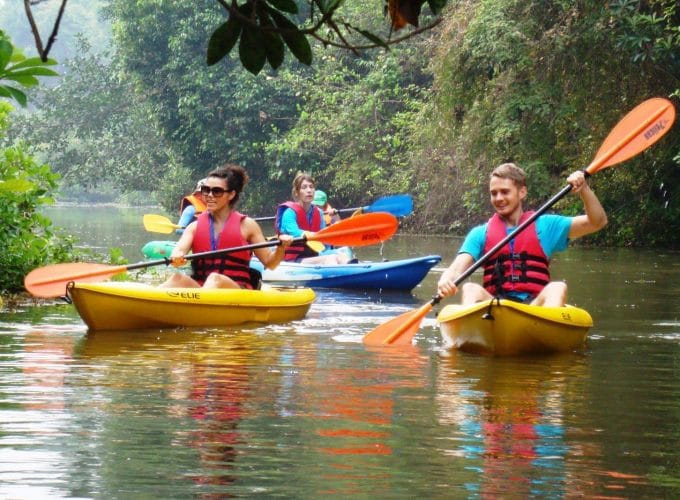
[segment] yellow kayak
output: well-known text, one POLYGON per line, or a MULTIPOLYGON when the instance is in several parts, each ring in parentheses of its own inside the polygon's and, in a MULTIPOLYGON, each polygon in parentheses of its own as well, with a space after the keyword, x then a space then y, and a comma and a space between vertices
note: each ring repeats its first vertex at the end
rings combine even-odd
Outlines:
POLYGON ((501 356, 568 351, 584 347, 588 331, 594 323, 588 311, 569 305, 562 307, 547 307, 533 306, 507 300, 494 300, 477 303, 471 306, 453 305, 445 306, 437 317, 445 344, 449 347, 472 352, 501 356))
POLYGON ((90 330, 123 330, 185 326, 190 327, 229 326, 252 322, 263 323, 276 323, 303 319, 315 298, 315 294, 310 288, 264 288, 260 290, 183 288, 160 288, 135 282, 103 282, 99 283, 70 283, 67 292, 77 311, 90 330))

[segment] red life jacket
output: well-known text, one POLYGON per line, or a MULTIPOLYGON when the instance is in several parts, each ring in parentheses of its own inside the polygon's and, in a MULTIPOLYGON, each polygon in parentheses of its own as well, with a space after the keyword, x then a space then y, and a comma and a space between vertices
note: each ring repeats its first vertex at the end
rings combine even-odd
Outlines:
MULTIPOLYGON (((301 230, 305 231, 318 232, 321 228, 321 223, 322 211, 317 207, 313 205, 312 219, 311 224, 308 220, 307 215, 301 205, 292 201, 288 201, 278 205, 275 221, 275 229, 277 234, 281 234, 281 221, 284 211, 288 208, 292 209, 295 213, 298 226, 301 230)), ((318 253, 312 250, 303 243, 299 243, 288 246, 285 251, 284 260, 289 261, 293 261, 304 258, 318 255, 318 253)))
MULTIPOLYGON (((252 255, 251 251, 244 250, 236 252, 222 254, 209 258, 196 259, 191 261, 193 271, 192 278, 202 285, 210 273, 217 272, 230 278, 243 288, 251 289, 259 287, 259 280, 249 266, 252 255)), ((249 244, 241 235, 241 222, 246 216, 236 211, 232 211, 222 230, 214 249, 211 243, 211 215, 208 211, 199 215, 192 245, 192 252, 196 253, 241 246, 249 244)))
MULTIPOLYGON (((534 297, 550 282, 549 261, 540 244, 534 222, 527 227, 500 250, 484 264, 483 286, 491 294, 495 296, 501 296, 511 291, 528 293, 534 297)), ((506 225, 496 213, 488 220, 484 253, 488 252, 495 245, 507 236, 506 225)), ((531 216, 533 212, 525 212, 520 219, 519 225, 531 216)))

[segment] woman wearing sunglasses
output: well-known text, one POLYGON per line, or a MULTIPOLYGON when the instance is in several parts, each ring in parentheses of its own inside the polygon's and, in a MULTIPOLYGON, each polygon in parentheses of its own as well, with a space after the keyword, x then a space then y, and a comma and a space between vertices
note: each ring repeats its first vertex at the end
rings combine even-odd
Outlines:
MULTIPOLYGON (((314 233, 326 227, 323 213, 320 207, 314 204, 315 192, 315 181, 308 173, 299 172, 293 182, 292 192, 293 200, 282 203, 277 209, 275 221, 275 229, 279 235, 289 235, 295 238, 299 238, 306 233, 314 233)), ((285 260, 311 264, 347 264, 352 257, 347 253, 339 249, 326 249, 318 252, 303 244, 290 245, 285 253, 285 260)))
MULTIPOLYGON (((239 165, 227 164, 211 172, 201 185, 201 192, 207 208, 198 218, 187 227, 170 256, 172 266, 179 267, 186 263, 185 255, 190 251, 197 253, 261 243, 266 241, 260 226, 257 222, 235 210, 235 206, 248 180, 247 172, 239 165)), ((253 252, 246 250, 217 255, 213 257, 192 260, 192 276, 175 272, 161 287, 210 288, 234 288, 257 289, 260 284, 260 273, 248 266, 253 252)), ((269 248, 258 248, 253 251, 267 269, 274 269, 282 260, 286 249, 292 241, 292 236, 280 235, 281 244, 273 251, 269 248)))

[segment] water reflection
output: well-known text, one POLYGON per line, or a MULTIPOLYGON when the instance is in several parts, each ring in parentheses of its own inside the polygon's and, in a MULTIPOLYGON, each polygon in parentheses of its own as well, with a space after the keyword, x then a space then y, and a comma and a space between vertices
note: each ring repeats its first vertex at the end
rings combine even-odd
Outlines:
POLYGON ((423 390, 427 360, 415 347, 367 354, 359 345, 352 355, 366 358, 364 362, 348 364, 345 351, 313 348, 305 337, 289 338, 281 354, 280 366, 283 370, 283 378, 277 402, 277 413, 288 423, 283 425, 297 430, 299 443, 303 446, 306 465, 303 490, 314 496, 331 494, 344 496, 360 493, 388 491, 392 472, 386 465, 394 451, 394 442, 399 439, 393 433, 396 406, 404 390, 423 390))
POLYGON ((465 459, 466 469, 472 472, 465 487, 468 491, 483 496, 527 497, 541 495, 560 497, 566 493, 567 475, 566 458, 570 451, 565 441, 565 409, 569 407, 574 384, 581 384, 588 375, 588 366, 584 359, 576 355, 516 359, 476 357, 453 352, 445 358, 439 375, 436 400, 440 422, 451 425, 456 429, 455 446, 445 452, 465 459))
POLYGON ((23 352, 22 369, 24 384, 23 393, 28 396, 22 403, 27 410, 62 410, 64 406, 64 386, 75 345, 75 339, 70 331, 62 332, 53 328, 52 330, 34 330, 27 333, 23 339, 23 352))
POLYGON ((98 359, 115 356, 102 374, 112 385, 131 389, 136 386, 135 375, 126 370, 120 370, 121 365, 137 365, 142 372, 145 383, 157 387, 157 394, 152 396, 156 403, 163 406, 163 415, 158 417, 166 422, 164 426, 169 432, 168 445, 175 449, 194 450, 195 462, 180 475, 191 479, 204 493, 229 491, 227 487, 235 482, 234 464, 239 456, 239 449, 250 447, 249 434, 241 429, 241 421, 248 413, 249 400, 259 387, 257 371, 276 362, 281 342, 274 336, 262 336, 253 331, 224 331, 196 332, 176 331, 98 332, 87 336, 80 354, 81 358, 98 359))

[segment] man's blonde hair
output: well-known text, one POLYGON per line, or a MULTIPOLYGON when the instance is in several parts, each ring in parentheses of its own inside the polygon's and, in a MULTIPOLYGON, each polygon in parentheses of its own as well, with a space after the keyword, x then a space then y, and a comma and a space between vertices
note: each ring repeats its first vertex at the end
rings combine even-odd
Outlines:
POLYGON ((490 180, 494 177, 512 180, 519 188, 526 186, 526 174, 522 169, 513 163, 504 163, 495 168, 490 175, 490 180))

